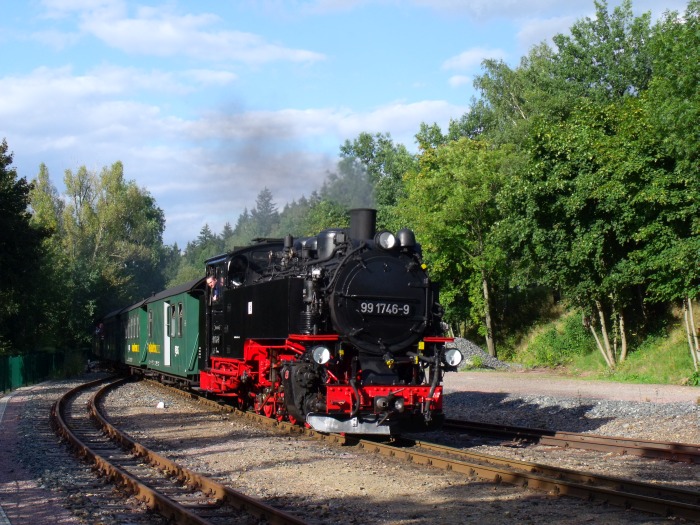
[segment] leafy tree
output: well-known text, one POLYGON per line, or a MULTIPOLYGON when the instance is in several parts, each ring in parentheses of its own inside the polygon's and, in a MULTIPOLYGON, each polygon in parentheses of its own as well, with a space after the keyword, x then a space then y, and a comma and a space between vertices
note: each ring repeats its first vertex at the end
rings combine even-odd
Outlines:
POLYGON ((569 34, 559 34, 552 38, 557 50, 544 43, 533 47, 515 70, 502 61, 490 59, 483 61, 484 74, 476 77, 474 84, 483 97, 471 105, 472 109, 460 121, 452 123, 451 135, 472 136, 476 133, 485 134, 494 144, 509 143, 519 146, 526 143, 533 117, 539 117, 554 121, 566 120, 579 98, 588 98, 603 104, 643 92, 651 78, 651 56, 647 45, 651 34, 649 13, 634 18, 630 0, 625 0, 609 14, 606 1, 595 1, 596 14, 594 18, 584 18, 574 23, 569 34))
MULTIPOLYGON (((283 237, 287 235, 299 236, 308 235, 307 220, 308 215, 311 208, 311 201, 303 196, 299 200, 295 200, 285 205, 280 215, 278 224, 274 234, 277 237, 283 237)), ((313 198, 317 198, 317 194, 313 194, 313 198)))
POLYGON ((488 104, 481 111, 488 126, 484 132, 498 144, 513 142, 529 160, 530 166, 509 181, 502 197, 505 219, 502 229, 514 237, 513 268, 521 270, 521 280, 530 271, 529 283, 546 282, 567 292, 574 301, 592 308, 595 315, 589 319, 600 319, 602 353, 610 366, 614 366, 615 350, 609 341, 606 326, 608 319, 615 319, 614 331, 621 339, 620 358, 624 359, 626 348, 624 308, 628 305, 628 289, 638 278, 628 256, 635 247, 630 234, 637 225, 625 196, 630 181, 638 180, 648 172, 634 135, 626 124, 633 107, 625 103, 645 89, 651 77, 650 58, 648 43, 651 33, 648 14, 634 19, 630 2, 625 1, 609 15, 606 2, 596 2, 596 18, 577 21, 571 28, 571 36, 555 35, 556 53, 544 44, 534 48, 515 71, 499 61, 485 61, 486 74, 475 81, 488 104))
POLYGON ((0 281, 0 352, 25 351, 33 346, 35 333, 36 311, 33 307, 41 283, 36 271, 36 264, 40 254, 41 233, 30 226, 30 215, 28 211, 29 195, 32 187, 25 178, 19 178, 15 168, 11 167, 13 159, 12 153, 8 153, 8 145, 5 139, 0 144, 0 273, 2 277, 0 281))
MULTIPOLYGON (((161 260, 162 262, 162 270, 165 286, 168 288, 176 284, 180 284, 187 281, 188 279, 181 281, 175 282, 184 258, 176 242, 172 245, 164 245, 163 247, 161 260)), ((204 273, 200 270, 200 275, 204 273)))
POLYGON ((325 229, 333 227, 343 228, 349 226, 349 221, 348 208, 335 202, 327 200, 318 200, 310 209, 305 220, 305 235, 314 235, 325 229))
POLYGON ((217 244, 218 239, 217 235, 212 232, 208 224, 205 224, 201 229, 199 235, 197 239, 197 244, 200 246, 205 246, 211 244, 217 244))
POLYGON ((247 208, 245 208, 243 212, 239 216, 236 225, 233 230, 233 236, 230 238, 225 246, 226 249, 231 249, 235 246, 241 246, 249 244, 257 235, 252 217, 247 208))
POLYGON ((68 348, 76 342, 70 329, 65 328, 75 325, 70 316, 73 303, 72 299, 73 289, 67 276, 71 274, 71 262, 66 253, 62 241, 64 235, 63 218, 64 203, 56 189, 51 182, 47 167, 42 162, 36 179, 32 181, 33 188, 30 194, 30 205, 32 212, 31 224, 36 229, 45 233, 42 243, 42 257, 37 263, 38 272, 44 285, 36 307, 45 314, 36 328, 40 338, 39 345, 44 348, 68 348))
POLYGON ((593 99, 601 103, 608 103, 620 99, 627 95, 636 95, 646 89, 652 74, 652 59, 648 43, 651 35, 650 12, 637 17, 633 16, 631 0, 625 0, 609 14, 606 1, 595 1, 596 14, 594 19, 587 18, 577 21, 571 28, 571 35, 558 34, 553 39, 559 50, 555 61, 557 77, 566 79, 566 85, 572 89, 574 98, 582 96, 593 99))
POLYGON ((696 371, 700 368, 700 350, 694 325, 693 301, 700 293, 700 267, 697 262, 700 251, 700 152, 693 137, 700 137, 700 95, 698 88, 700 77, 700 2, 692 0, 682 17, 675 13, 668 13, 655 28, 651 44, 654 76, 648 90, 642 98, 644 105, 640 115, 647 150, 655 165, 662 169, 653 180, 648 181, 640 195, 641 203, 647 211, 654 210, 653 220, 647 221, 637 236, 644 246, 635 256, 647 280, 650 299, 683 303, 689 345, 696 371))
POLYGON ((617 360, 624 360, 627 352, 626 313, 637 285, 642 284, 638 266, 634 262, 634 253, 640 249, 640 231, 658 219, 656 206, 647 201, 646 191, 663 173, 649 158, 638 138, 639 99, 629 98, 623 104, 601 107, 591 101, 581 101, 567 121, 555 124, 540 121, 534 128, 531 146, 532 163, 529 169, 510 179, 501 196, 506 219, 500 228, 509 233, 517 248, 514 255, 533 280, 539 280, 561 290, 570 300, 588 312, 587 322, 609 367, 614 367, 617 360), (620 338, 620 351, 609 336, 609 328, 620 338))
POLYGON ((125 181, 121 162, 116 162, 112 166, 103 168, 100 174, 88 171, 83 165, 74 173, 70 170, 65 171, 66 203, 62 218, 63 230, 62 243, 69 262, 69 277, 73 294, 73 306, 70 318, 77 323, 70 331, 78 337, 81 332, 87 334, 84 323, 94 315, 145 297, 164 287, 163 274, 160 270, 163 253, 162 238, 165 223, 163 213, 149 193, 131 181, 125 181))
POLYGON ((400 206, 407 220, 411 220, 423 247, 433 275, 442 285, 441 300, 446 307, 448 319, 459 323, 467 313, 468 304, 470 316, 482 326, 489 353, 496 356, 496 349, 494 340, 493 305, 492 293, 495 281, 500 280, 503 270, 503 255, 494 236, 494 227, 500 219, 496 198, 508 169, 510 155, 507 148, 495 149, 486 142, 463 138, 439 147, 427 149, 420 157, 421 171, 406 177, 406 196, 400 206))
POLYGON ((220 237, 221 239, 222 247, 227 245, 234 235, 234 231, 230 223, 226 222, 223 229, 220 237))

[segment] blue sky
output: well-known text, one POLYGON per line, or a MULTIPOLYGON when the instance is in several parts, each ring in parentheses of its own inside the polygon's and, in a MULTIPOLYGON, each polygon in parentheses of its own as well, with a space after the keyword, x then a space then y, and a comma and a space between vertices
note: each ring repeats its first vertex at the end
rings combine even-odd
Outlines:
MULTIPOLYGON (((257 0, 144 1, 118 0, 0 0, 0 140, 6 137, 20 176, 34 178, 42 161, 48 167, 52 182, 63 191, 63 172, 84 166, 96 172, 118 160, 124 163, 126 177, 149 191, 166 214, 165 243, 183 245, 195 238, 205 223, 218 233, 226 222, 234 223, 245 207, 253 208, 257 194, 267 186, 279 207, 316 189, 336 164, 340 145, 364 132, 388 134, 414 152, 414 136, 422 122, 443 127, 466 112, 474 92, 472 82, 484 58, 497 58, 515 66, 532 46, 568 29, 577 19, 594 16, 593 0, 257 0)), ((632 4, 636 14, 650 10, 655 20, 664 10, 685 10, 685 0, 638 0, 632 4)), ((621 2, 610 0, 610 9, 621 2)))

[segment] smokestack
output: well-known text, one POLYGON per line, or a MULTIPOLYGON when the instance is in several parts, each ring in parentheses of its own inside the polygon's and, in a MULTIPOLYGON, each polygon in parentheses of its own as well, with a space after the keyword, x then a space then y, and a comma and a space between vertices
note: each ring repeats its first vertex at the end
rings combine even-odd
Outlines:
POLYGON ((350 210, 350 236, 352 239, 363 240, 373 239, 376 228, 376 209, 362 208, 350 210))

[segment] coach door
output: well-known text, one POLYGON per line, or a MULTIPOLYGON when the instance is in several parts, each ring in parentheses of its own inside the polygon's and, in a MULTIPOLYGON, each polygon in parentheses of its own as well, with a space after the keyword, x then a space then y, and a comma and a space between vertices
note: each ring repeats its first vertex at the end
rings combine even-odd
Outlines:
POLYGON ((171 312, 171 305, 166 302, 163 304, 164 310, 163 320, 164 324, 163 351, 164 366, 171 366, 171 334, 173 319, 171 312))

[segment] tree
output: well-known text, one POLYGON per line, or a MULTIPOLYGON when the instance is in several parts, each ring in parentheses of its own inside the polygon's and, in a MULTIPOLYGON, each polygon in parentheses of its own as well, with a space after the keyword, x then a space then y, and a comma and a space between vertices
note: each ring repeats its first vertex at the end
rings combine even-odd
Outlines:
POLYGON ((608 103, 622 98, 628 95, 637 95, 646 89, 652 76, 652 57, 648 44, 651 35, 650 12, 634 18, 631 0, 624 1, 609 14, 606 1, 595 1, 596 14, 594 19, 587 18, 577 21, 571 28, 571 35, 558 34, 553 39, 559 50, 555 62, 557 77, 566 79, 566 85, 573 90, 574 99, 582 96, 593 99, 600 103, 608 103))
POLYGON ((276 229, 274 233, 276 237, 283 237, 287 235, 300 236, 309 234, 307 226, 306 228, 307 219, 311 206, 310 200, 306 199, 304 196, 287 204, 285 206, 279 217, 279 221, 276 229))
MULTIPOLYGON (((115 162, 112 166, 103 168, 99 174, 89 171, 83 166, 74 173, 70 170, 65 171, 66 205, 63 214, 64 233, 62 243, 69 260, 71 285, 74 292, 74 310, 70 318, 85 323, 95 315, 151 295, 164 287, 164 277, 160 270, 163 254, 162 235, 165 223, 164 215, 151 195, 132 181, 125 181, 122 162, 115 162)), ((76 337, 81 332, 81 326, 71 327, 76 337)), ((84 324, 82 330, 86 333, 84 324)))
POLYGON ((273 194, 266 186, 258 195, 256 199, 256 207, 250 213, 251 219, 256 236, 261 237, 265 237, 269 236, 275 227, 279 217, 276 205, 273 202, 273 194))
POLYGON ((349 226, 348 208, 333 201, 320 199, 311 206, 305 220, 306 235, 316 235, 321 231, 332 227, 341 228, 349 226))
POLYGON ((441 284, 441 299, 447 310, 447 318, 457 322, 466 314, 465 305, 469 304, 471 317, 482 325, 489 353, 495 355, 492 286, 503 271, 503 255, 494 236, 494 225, 498 224, 500 218, 495 199, 501 188, 508 169, 510 153, 507 148, 493 148, 489 143, 463 138, 436 148, 427 149, 420 157, 421 171, 406 176, 406 195, 400 206, 406 219, 411 221, 425 251, 426 260, 430 263, 431 273, 441 284))
POLYGON ((65 349, 75 345, 76 341, 71 330, 65 327, 75 326, 74 320, 69 318, 73 308, 73 288, 68 277, 71 273, 71 261, 65 251, 63 241, 65 233, 63 222, 64 202, 50 179, 48 168, 42 162, 37 178, 32 181, 32 189, 30 193, 30 206, 32 213, 31 224, 36 230, 44 232, 45 236, 42 240, 42 257, 37 263, 37 270, 44 284, 36 306, 43 314, 36 328, 40 338, 39 344, 45 348, 65 349))
POLYGON ((515 71, 498 61, 485 61, 486 74, 475 81, 488 103, 491 119, 480 119, 492 126, 484 132, 498 144, 514 142, 528 160, 529 166, 509 181, 500 197, 506 219, 500 227, 505 236, 512 235, 512 268, 520 270, 521 283, 529 273, 529 283, 545 282, 566 292, 574 302, 594 311, 587 319, 599 319, 601 331, 600 348, 609 366, 614 366, 616 356, 623 359, 626 354, 625 317, 629 287, 639 279, 629 255, 635 247, 631 234, 639 223, 630 211, 631 204, 625 196, 633 184, 651 170, 628 123, 634 111, 634 100, 648 85, 651 73, 648 43, 651 33, 648 14, 634 19, 629 1, 625 1, 609 15, 606 2, 596 2, 596 18, 576 21, 569 35, 554 36, 557 52, 543 44, 534 48, 515 71), (614 321, 614 332, 620 336, 621 349, 618 354, 609 340, 606 325, 614 321))
POLYGON ((696 371, 700 369, 700 349, 694 324, 693 301, 700 293, 700 266, 697 261, 700 250, 700 152, 696 141, 691 138, 700 136, 700 94, 698 90, 700 75, 700 2, 693 0, 688 5, 684 16, 668 12, 655 28, 651 43, 654 75, 648 90, 642 98, 644 108, 639 112, 647 150, 655 165, 662 169, 640 195, 641 204, 647 211, 654 210, 654 220, 647 221, 637 236, 644 247, 633 255, 646 277, 651 300, 683 303, 688 342, 696 371))
POLYGON ((0 276, 0 352, 24 351, 32 347, 35 340, 36 310, 32 308, 41 282, 36 274, 36 267, 30 262, 39 260, 40 254, 41 233, 31 227, 30 222, 31 217, 28 211, 29 195, 32 187, 25 178, 19 178, 15 169, 11 165, 14 157, 8 150, 8 143, 4 138, 0 146, 0 276))
POLYGON ((659 204, 649 201, 648 191, 663 174, 639 139, 640 100, 629 97, 622 103, 601 107, 591 100, 582 100, 566 122, 555 123, 540 121, 533 128, 530 168, 509 180, 501 196, 505 219, 500 229, 509 233, 514 257, 525 271, 530 272, 529 280, 539 280, 559 289, 575 304, 587 312, 586 321, 608 366, 613 369, 616 362, 624 360, 627 352, 627 315, 636 287, 644 284, 634 254, 644 247, 639 233, 658 220, 659 204), (616 336, 615 340, 608 336, 611 328, 616 336))

